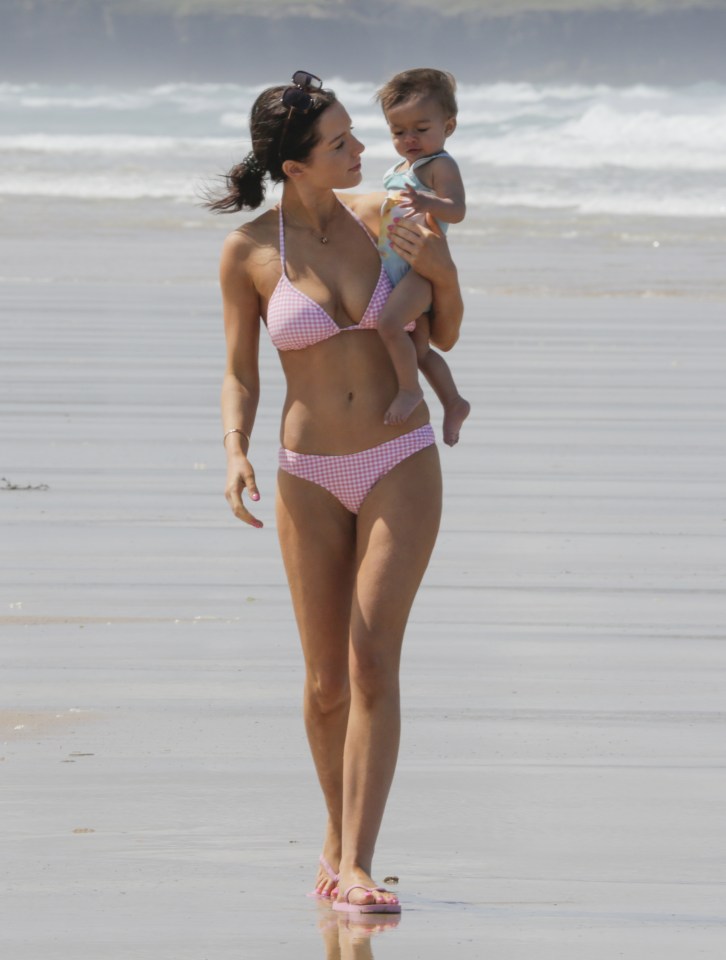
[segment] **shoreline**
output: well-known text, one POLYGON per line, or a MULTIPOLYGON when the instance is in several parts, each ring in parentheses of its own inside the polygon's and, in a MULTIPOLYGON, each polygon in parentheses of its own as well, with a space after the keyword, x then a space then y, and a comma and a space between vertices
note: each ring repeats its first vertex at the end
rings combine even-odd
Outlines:
MULTIPOLYGON (((505 298, 629 298, 716 301, 726 299, 726 288, 721 255, 726 236, 721 218, 581 216, 568 211, 511 209, 474 210, 465 224, 450 230, 449 238, 465 292, 505 298)), ((258 213, 216 217, 195 205, 165 200, 108 201, 0 196, 7 229, 0 228, 0 290, 59 284, 132 284, 136 288, 180 286, 207 287, 215 303, 218 255, 224 235, 258 213), (110 254, 106 260, 94 255, 100 243, 110 254), (62 236, 61 246, 53 241, 62 236)))

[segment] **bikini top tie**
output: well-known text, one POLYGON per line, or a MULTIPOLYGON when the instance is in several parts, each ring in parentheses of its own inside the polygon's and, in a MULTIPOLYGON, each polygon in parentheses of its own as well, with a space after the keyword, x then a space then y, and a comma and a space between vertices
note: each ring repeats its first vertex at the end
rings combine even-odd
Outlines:
MULTIPOLYGON (((322 306, 294 286, 287 276, 286 268, 283 213, 280 204, 279 215, 279 237, 281 268, 281 276, 268 304, 266 323, 272 343, 280 351, 304 349, 344 332, 360 330, 375 330, 387 299, 393 287, 382 265, 376 286, 360 322, 343 327, 339 326, 322 306)), ((353 211, 345 207, 359 224, 375 247, 375 242, 362 222, 353 211)), ((414 322, 405 328, 410 331, 416 327, 414 322)))

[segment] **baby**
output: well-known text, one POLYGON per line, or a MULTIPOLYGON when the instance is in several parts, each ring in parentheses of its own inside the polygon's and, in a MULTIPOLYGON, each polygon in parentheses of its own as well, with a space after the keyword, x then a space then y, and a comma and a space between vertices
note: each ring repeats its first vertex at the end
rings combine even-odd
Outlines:
POLYGON ((470 410, 470 405, 459 393, 446 360, 429 347, 430 326, 426 314, 431 304, 431 286, 391 249, 387 230, 395 219, 402 217, 425 221, 425 214, 430 213, 446 231, 448 224, 461 222, 465 215, 464 188, 457 164, 444 149, 446 140, 455 131, 457 110, 454 78, 448 73, 433 69, 411 69, 396 75, 378 91, 376 99, 380 102, 397 152, 403 158, 386 173, 383 183, 389 193, 383 205, 379 244, 384 267, 395 288, 388 300, 378 324, 378 330, 389 353, 398 379, 399 391, 383 418, 387 424, 398 424, 405 421, 424 398, 417 374, 419 366, 444 407, 443 437, 446 444, 453 445, 458 442, 460 429, 470 410), (405 329, 415 321, 415 331, 409 336, 405 329))

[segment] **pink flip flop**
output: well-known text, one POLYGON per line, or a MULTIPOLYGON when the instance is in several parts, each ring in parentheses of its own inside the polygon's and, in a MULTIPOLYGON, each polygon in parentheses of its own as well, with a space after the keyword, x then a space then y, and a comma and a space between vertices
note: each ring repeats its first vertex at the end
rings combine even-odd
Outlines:
MULTIPOLYGON (((319 862, 329 879, 337 883, 339 879, 339 875, 335 873, 332 867, 322 853, 319 858, 319 862)), ((334 886, 329 894, 325 894, 315 890, 307 894, 308 897, 326 901, 332 900, 334 895, 338 890, 334 886)))
POLYGON ((360 889, 371 895, 377 892, 389 892, 385 888, 379 887, 368 888, 362 885, 357 884, 349 887, 344 893, 342 900, 336 900, 332 905, 333 910, 349 913, 361 913, 370 914, 375 913, 398 914, 401 912, 401 906, 399 902, 384 902, 357 904, 349 902, 349 893, 356 889, 360 889))

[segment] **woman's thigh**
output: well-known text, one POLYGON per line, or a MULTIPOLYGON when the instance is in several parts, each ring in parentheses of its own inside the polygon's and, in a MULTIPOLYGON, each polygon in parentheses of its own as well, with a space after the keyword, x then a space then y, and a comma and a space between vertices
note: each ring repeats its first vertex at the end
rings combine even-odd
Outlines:
POLYGON ((348 646, 355 563, 355 518, 327 491, 311 482, 280 471, 278 475, 276 510, 279 539, 304 655, 309 670, 324 686, 326 677, 333 684, 344 676, 347 680, 348 646))
POLYGON ((385 669, 397 668, 401 645, 409 613, 435 544, 441 516, 441 474, 437 448, 432 445, 404 460, 376 484, 365 500, 357 518, 356 575, 351 623, 352 651, 359 664, 379 665, 385 669))

